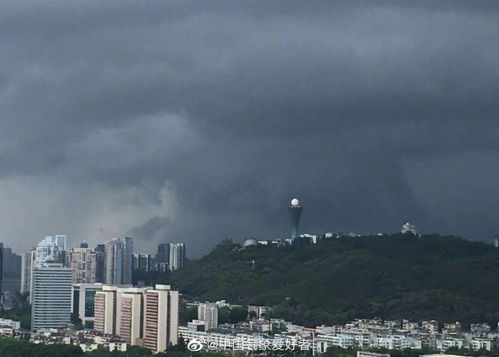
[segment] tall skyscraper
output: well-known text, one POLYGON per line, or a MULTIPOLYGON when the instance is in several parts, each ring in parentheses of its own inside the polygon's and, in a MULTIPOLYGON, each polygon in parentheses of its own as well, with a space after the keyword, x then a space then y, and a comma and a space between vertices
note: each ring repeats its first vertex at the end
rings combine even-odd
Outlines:
MULTIPOLYGON (((67 240, 67 235, 56 235, 54 236, 47 236, 42 240, 30 251, 24 254, 23 254, 21 262, 21 284, 20 291, 23 293, 31 293, 33 289, 33 273, 34 269, 46 263, 60 263, 67 266, 66 256, 67 240)), ((32 293, 29 297, 30 303, 32 300, 32 293)))
POLYGON ((123 256, 122 263, 123 261, 122 272, 122 284, 132 284, 132 274, 133 252, 133 242, 132 238, 127 237, 122 240, 123 242, 123 256))
POLYGON ((65 263, 61 260, 61 254, 59 253, 66 251, 67 243, 67 235, 56 235, 54 236, 46 236, 43 240, 39 242, 36 248, 36 258, 35 256, 36 264, 38 265, 49 262, 65 263))
POLYGON ((214 303, 210 303, 200 303, 198 306, 198 320, 204 321, 206 330, 212 329, 218 327, 218 306, 214 303))
POLYGON ((103 283, 105 283, 106 265, 106 263, 105 244, 98 244, 95 249, 96 257, 96 282, 103 283))
POLYGON ((154 290, 148 290, 145 297, 144 316, 144 347, 156 352, 164 352, 170 344, 175 345, 177 344, 179 304, 179 296, 178 291, 173 291, 169 285, 156 285, 154 290))
POLYGON ((60 250, 65 251, 67 250, 67 236, 65 235, 55 235, 54 239, 56 244, 59 248, 60 250))
POLYGON ((0 243, 0 296, 3 291, 2 292, 2 287, 3 269, 3 253, 4 249, 3 247, 3 243, 0 243))
POLYGON ((160 243, 158 246, 156 258, 156 262, 159 263, 167 263, 169 258, 169 252, 168 254, 169 248, 168 243, 160 243))
POLYGON ((38 265, 33 271, 32 298, 32 310, 31 325, 32 331, 36 331, 53 328, 66 328, 70 322, 72 295, 71 287, 72 283, 72 274, 70 268, 65 268, 59 263, 46 263, 38 265))
POLYGON ((106 265, 105 283, 109 285, 121 284, 122 278, 122 270, 123 248, 122 243, 120 239, 116 238, 106 243, 106 265))
POLYGON ((185 258, 185 243, 169 243, 168 246, 168 269, 172 271, 180 268, 184 266, 185 258))
POLYGON ((22 254, 21 269, 21 285, 20 292, 22 293, 26 293, 30 291, 31 271, 31 267, 34 256, 33 252, 30 251, 22 254))
POLYGON ((106 267, 105 280, 106 284, 110 285, 131 284, 132 280, 133 240, 129 238, 120 239, 116 238, 106 243, 106 267))
POLYGON ((14 253, 11 248, 3 246, 3 243, 0 243, 0 246, 2 250, 2 264, 1 287, 1 291, 5 293, 6 291, 13 292, 19 292, 20 290, 21 271, 22 263, 22 257, 14 253))
POLYGON ((133 270, 140 271, 150 271, 152 266, 152 260, 150 255, 146 254, 133 254, 133 270))
POLYGON ((302 214, 303 208, 300 204, 299 200, 297 198, 293 198, 290 203, 290 206, 288 207, 288 211, 291 222, 291 239, 294 239, 299 238, 299 225, 301 214, 302 214))
POLYGON ((68 264, 72 271, 73 275, 73 283, 87 283, 91 284, 96 282, 96 275, 97 265, 96 254, 94 249, 86 247, 82 247, 78 248, 73 248, 69 253, 69 264, 68 264))

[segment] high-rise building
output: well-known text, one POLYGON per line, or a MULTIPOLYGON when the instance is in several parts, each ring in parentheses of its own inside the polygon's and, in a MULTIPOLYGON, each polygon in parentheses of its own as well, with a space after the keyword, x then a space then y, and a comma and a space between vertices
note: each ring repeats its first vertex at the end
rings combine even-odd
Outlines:
POLYGON ((132 274, 133 252, 133 241, 131 237, 127 237, 122 240, 123 242, 123 256, 122 263, 123 261, 122 272, 122 284, 132 284, 132 274))
POLYGON ((32 310, 31 325, 32 331, 36 331, 53 328, 66 328, 70 322, 72 294, 71 288, 72 282, 72 274, 70 268, 65 268, 59 263, 45 263, 37 266, 33 271, 32 296, 31 300, 32 304, 32 310))
POLYGON ((3 243, 0 243, 0 246, 2 250, 2 264, 1 287, 1 292, 18 292, 20 291, 22 259, 22 257, 14 253, 11 248, 3 246, 3 243))
POLYGON ((54 239, 55 243, 59 249, 59 250, 66 251, 67 249, 67 236, 65 235, 55 235, 54 239))
POLYGON ((175 345, 179 342, 177 338, 178 332, 179 296, 178 291, 173 291, 169 285, 156 285, 154 290, 148 290, 145 297, 144 316, 144 336, 143 343, 144 347, 149 349, 156 353, 165 351, 170 344, 175 345))
POLYGON ((159 263, 167 263, 169 258, 169 247, 168 243, 160 243, 158 246, 156 257, 156 262, 159 263))
POLYGON ((36 256, 35 258, 37 266, 44 263, 50 263, 54 262, 61 263, 65 263, 62 261, 60 261, 60 254, 58 253, 65 251, 67 243, 66 244, 67 237, 64 235, 58 235, 54 236, 46 236, 43 240, 39 242, 36 248, 36 256))
POLYGON ((185 244, 183 243, 169 243, 168 246, 168 269, 172 271, 180 268, 184 266, 185 258, 185 244))
POLYGON ((146 254, 133 254, 133 270, 140 271, 150 271, 152 267, 152 260, 150 255, 146 254))
POLYGON ((106 243, 106 264, 105 283, 109 285, 117 284, 121 284, 122 276, 122 265, 123 249, 121 239, 116 238, 106 243))
POLYGON ((94 329, 103 333, 114 334, 122 337, 131 345, 141 345, 156 352, 164 351, 169 344, 177 344, 179 303, 179 296, 177 291, 172 291, 169 285, 158 285, 154 288, 141 288, 110 286, 104 285, 101 290, 95 292, 94 307, 94 329))
POLYGON ((143 328, 142 329, 143 322, 142 318, 143 310, 143 296, 145 292, 145 288, 136 288, 123 286, 121 287, 114 285, 103 285, 100 290, 95 292, 94 305, 94 329, 103 333, 119 335, 127 339, 127 342, 131 344, 138 344, 138 339, 142 338, 143 328))
POLYGON ((218 307, 215 303, 211 303, 205 302, 207 303, 200 303, 198 306, 198 320, 204 321, 206 330, 213 329, 218 327, 218 307))
POLYGON ((101 291, 96 291, 94 302, 94 330, 107 334, 116 334, 116 320, 117 298, 117 294, 118 286, 110 286, 104 285, 101 291))
POLYGON ((299 238, 300 234, 299 233, 299 225, 300 219, 303 209, 303 207, 299 205, 301 204, 297 198, 293 198, 290 203, 290 206, 288 207, 288 211, 291 223, 291 239, 294 239, 299 238))
POLYGON ((106 263, 105 244, 98 244, 94 250, 96 255, 96 282, 101 283, 105 283, 106 263))
POLYGON ((105 244, 98 244, 95 249, 95 252, 99 252, 105 254, 105 244))
POLYGON ((105 281, 107 285, 132 284, 132 267, 133 245, 133 240, 129 237, 122 239, 116 238, 106 243, 106 265, 105 281))
POLYGON ((0 296, 2 292, 2 287, 3 269, 3 243, 0 243, 1 244, 0 247, 0 296))
POLYGON ((162 243, 158 245, 157 252, 153 266, 154 270, 160 271, 165 268, 168 268, 168 270, 175 270, 180 268, 184 266, 185 260, 185 243, 162 243))
POLYGON ((22 254, 21 269, 21 283, 20 292, 22 293, 26 293, 30 291, 31 271, 32 259, 33 261, 34 256, 33 252, 27 252, 22 254))
POLYGON ((97 292, 102 290, 103 285, 100 283, 86 284, 72 284, 72 313, 77 314, 82 321, 84 325, 90 322, 94 322, 95 312, 95 296, 97 292))
POLYGON ((73 275, 73 284, 81 283, 85 283, 92 284, 96 282, 97 258, 94 249, 86 247, 81 247, 79 248, 73 248, 69 253, 69 267, 71 268, 73 275))
MULTIPOLYGON (((46 263, 60 263, 67 267, 67 260, 66 262, 67 235, 56 235, 54 236, 47 236, 37 244, 38 245, 28 252, 24 253, 21 259, 21 276, 20 291, 23 293, 31 293, 33 288, 33 273, 34 269, 46 263)), ((33 296, 29 296, 30 302, 33 296)))
POLYGON ((143 325, 144 321, 143 317, 144 297, 146 292, 145 288, 127 288, 125 289, 118 289, 117 327, 116 334, 125 339, 128 344, 136 345, 139 344, 143 336, 143 325))

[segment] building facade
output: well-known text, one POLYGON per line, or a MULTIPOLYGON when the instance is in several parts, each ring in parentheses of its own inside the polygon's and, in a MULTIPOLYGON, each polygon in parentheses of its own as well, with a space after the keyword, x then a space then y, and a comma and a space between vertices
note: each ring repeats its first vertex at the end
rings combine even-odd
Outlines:
POLYGON ((169 243, 168 246, 168 269, 171 271, 176 270, 184 266, 185 260, 185 243, 169 243))
POLYGON ((106 265, 105 274, 105 283, 109 285, 132 284, 132 271, 133 249, 133 240, 129 237, 122 239, 116 238, 106 243, 105 248, 106 260, 105 267, 106 265))
POLYGON ((22 294, 27 293, 30 291, 31 279, 31 266, 34 259, 34 253, 35 252, 31 251, 30 252, 26 252, 22 254, 21 267, 21 284, 20 291, 22 294))
POLYGON ((96 291, 94 302, 94 328, 95 330, 105 334, 116 334, 116 320, 117 298, 117 294, 118 286, 110 286, 104 285, 101 291, 96 291))
POLYGON ((117 322, 118 322, 116 334, 125 339, 128 344, 135 345, 142 344, 143 330, 143 315, 142 317, 144 302, 144 298, 146 291, 144 288, 128 288, 118 292, 118 307, 117 314, 118 312, 117 322))
POLYGON ((140 271, 148 271, 152 270, 152 259, 150 255, 146 254, 133 254, 133 270, 140 271))
POLYGON ((76 284, 92 284, 96 282, 97 259, 94 249, 86 247, 81 247, 79 248, 73 248, 69 253, 69 267, 71 268, 73 276, 73 283, 76 284))
POLYGON ((156 285, 154 290, 148 290, 145 297, 144 316, 144 339, 143 346, 155 352, 164 352, 169 345, 176 345, 178 342, 178 324, 179 302, 179 296, 178 291, 171 290, 170 285, 156 285))
POLYGON ((77 314, 80 319, 81 319, 83 324, 86 325, 91 322, 93 323, 95 314, 95 297, 97 292, 102 290, 103 285, 101 283, 87 284, 72 284, 72 313, 77 314))
POLYGON ((140 345, 155 352, 163 352, 170 344, 177 345, 179 303, 179 296, 178 291, 171 290, 170 285, 157 285, 153 288, 139 288, 111 286, 103 285, 101 291, 96 291, 94 302, 95 306, 94 329, 105 334, 118 335, 132 345, 140 345))
POLYGON ((215 303, 211 303, 205 302, 207 303, 200 303, 198 306, 198 320, 204 321, 206 330, 218 328, 218 307, 215 303))
POLYGON ((32 331, 36 331, 53 328, 62 328, 67 327, 70 322, 71 309, 72 281, 72 274, 70 268, 65 268, 59 263, 45 263, 37 267, 33 270, 32 309, 31 325, 32 331))

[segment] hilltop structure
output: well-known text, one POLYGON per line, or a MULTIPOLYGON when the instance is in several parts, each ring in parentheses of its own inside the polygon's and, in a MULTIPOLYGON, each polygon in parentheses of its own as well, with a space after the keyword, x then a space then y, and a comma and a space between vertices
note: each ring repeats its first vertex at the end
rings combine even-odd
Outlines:
POLYGON ((291 239, 294 239, 299 238, 300 234, 299 233, 299 225, 300 219, 303 209, 303 208, 300 204, 299 200, 297 198, 293 198, 290 202, 290 206, 288 207, 288 211, 291 223, 291 239))

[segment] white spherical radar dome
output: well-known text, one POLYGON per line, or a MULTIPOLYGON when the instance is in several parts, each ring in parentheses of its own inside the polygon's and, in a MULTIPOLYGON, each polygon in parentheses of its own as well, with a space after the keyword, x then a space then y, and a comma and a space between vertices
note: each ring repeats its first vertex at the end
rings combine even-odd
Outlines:
POLYGON ((294 206, 298 206, 299 204, 299 200, 297 198, 293 198, 291 201, 291 205, 294 206))

